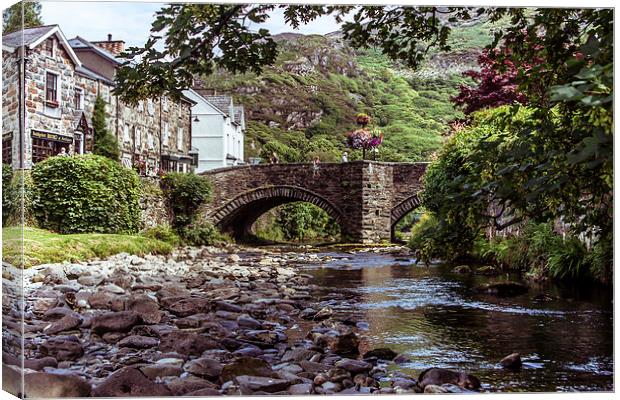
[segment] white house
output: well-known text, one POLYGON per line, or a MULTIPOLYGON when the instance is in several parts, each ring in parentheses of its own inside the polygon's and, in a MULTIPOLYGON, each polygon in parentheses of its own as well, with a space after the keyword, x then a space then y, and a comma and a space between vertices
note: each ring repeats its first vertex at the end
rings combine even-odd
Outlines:
POLYGON ((191 89, 183 92, 185 96, 197 103, 191 108, 192 132, 192 145, 197 149, 198 157, 197 173, 212 169, 243 164, 244 160, 244 147, 245 119, 243 106, 234 106, 232 96, 220 95, 213 95, 204 90, 198 89, 191 89))

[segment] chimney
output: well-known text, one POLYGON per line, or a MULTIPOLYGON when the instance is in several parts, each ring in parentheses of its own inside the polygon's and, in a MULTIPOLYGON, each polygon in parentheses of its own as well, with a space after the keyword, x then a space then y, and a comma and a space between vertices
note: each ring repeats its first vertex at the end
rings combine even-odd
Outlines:
POLYGON ((124 51, 125 42, 121 40, 112 40, 112 35, 110 32, 107 36, 107 41, 98 41, 92 42, 96 45, 116 55, 117 55, 124 51))

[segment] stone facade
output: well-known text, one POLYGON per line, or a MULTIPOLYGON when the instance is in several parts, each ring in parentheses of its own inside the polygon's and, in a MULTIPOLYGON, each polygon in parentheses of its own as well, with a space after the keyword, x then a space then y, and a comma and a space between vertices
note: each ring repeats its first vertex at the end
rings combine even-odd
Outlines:
POLYGON ((296 201, 304 201, 312 203, 322 208, 340 224, 343 234, 353 240, 365 243, 374 243, 391 240, 394 226, 407 213, 419 205, 418 193, 422 191, 422 178, 426 169, 427 163, 387 163, 364 161, 345 163, 323 163, 316 168, 311 164, 284 164, 243 166, 213 170, 202 174, 210 178, 214 186, 213 200, 202 208, 201 215, 238 238, 251 233, 252 224, 264 213, 275 206, 296 201))
MULTIPOLYGON (((106 103, 106 119, 108 130, 117 137, 121 151, 123 164, 137 169, 144 175, 156 175, 162 170, 188 172, 192 169, 189 153, 191 149, 191 107, 193 103, 188 99, 175 100, 164 98, 146 100, 137 105, 127 105, 113 94, 114 85, 113 76, 104 76, 90 68, 94 58, 89 56, 89 47, 81 47, 77 55, 56 25, 23 30, 25 37, 29 38, 22 49, 21 41, 14 37, 5 37, 13 46, 3 48, 3 161, 10 161, 15 168, 19 168, 18 90, 21 84, 24 89, 24 168, 30 168, 34 162, 59 153, 63 147, 67 152, 84 153, 92 150, 92 129, 91 124, 96 97, 101 96, 106 103), (20 83, 17 71, 21 50, 25 49, 26 62, 24 76, 20 83), (50 102, 49 81, 56 79, 55 98, 50 102)), ((119 64, 112 54, 107 62, 115 67, 119 64)), ((97 65, 104 66, 106 59, 100 58, 97 65)))

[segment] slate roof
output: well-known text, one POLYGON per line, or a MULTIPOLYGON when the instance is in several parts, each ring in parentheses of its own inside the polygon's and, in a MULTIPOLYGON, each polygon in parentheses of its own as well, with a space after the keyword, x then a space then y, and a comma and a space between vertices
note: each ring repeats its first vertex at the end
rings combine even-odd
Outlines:
POLYGON ((75 49, 92 49, 98 54, 112 62, 119 65, 123 62, 117 58, 114 54, 107 50, 77 35, 75 38, 68 40, 71 47, 75 49))
POLYGON ((45 25, 16 31, 3 36, 2 41, 3 45, 14 48, 19 47, 23 45, 26 46, 31 44, 35 42, 40 38, 48 33, 53 29, 58 27, 58 25, 45 25))
POLYGON ((243 106, 234 106, 234 121, 240 124, 241 125, 243 125, 243 121, 242 121, 244 117, 244 110, 243 106))
POLYGON ((230 109, 232 105, 232 97, 225 95, 206 95, 197 91, 198 93, 210 103, 226 115, 230 115, 230 109))
POLYGON ((78 66, 75 68, 75 72, 82 75, 95 80, 99 80, 104 82, 110 85, 115 85, 115 82, 87 68, 82 65, 83 66, 78 66))

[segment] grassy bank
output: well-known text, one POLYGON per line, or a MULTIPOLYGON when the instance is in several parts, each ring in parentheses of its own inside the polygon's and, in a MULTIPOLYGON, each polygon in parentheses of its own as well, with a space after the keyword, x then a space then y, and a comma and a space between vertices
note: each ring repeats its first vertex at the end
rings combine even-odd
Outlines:
MULTIPOLYGON (((173 248, 171 244, 158 240, 137 235, 107 234, 90 233, 86 234, 71 234, 63 235, 40 229, 25 227, 24 232, 24 264, 26 268, 40 264, 67 261, 74 262, 106 257, 123 252, 137 255, 154 254, 169 254, 173 248)), ((3 228, 2 237, 3 261, 18 265, 21 258, 21 227, 16 227, 3 228)))

